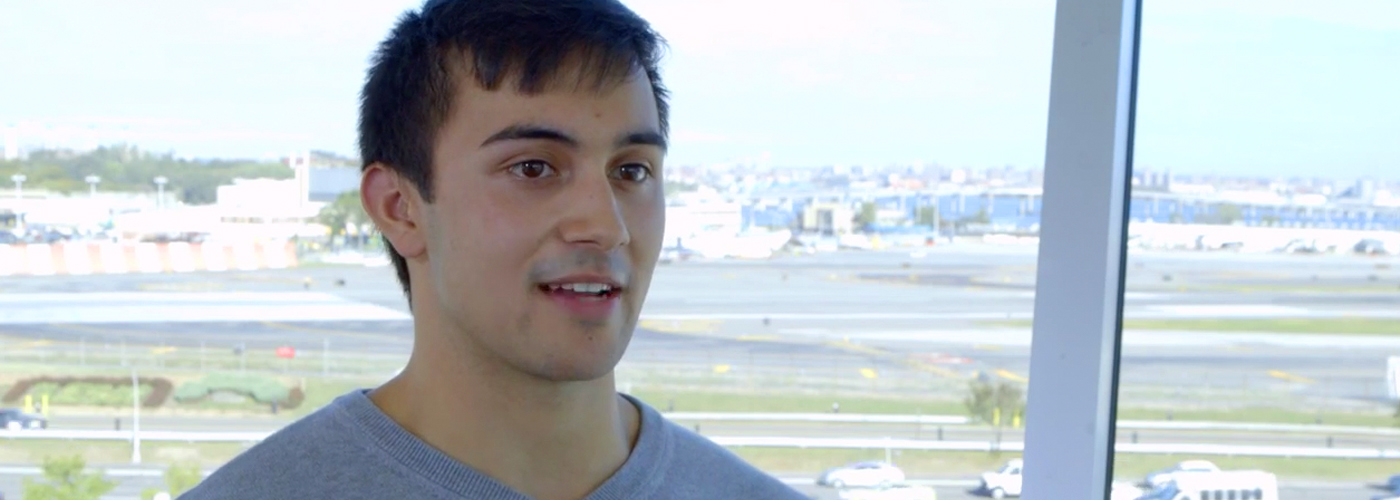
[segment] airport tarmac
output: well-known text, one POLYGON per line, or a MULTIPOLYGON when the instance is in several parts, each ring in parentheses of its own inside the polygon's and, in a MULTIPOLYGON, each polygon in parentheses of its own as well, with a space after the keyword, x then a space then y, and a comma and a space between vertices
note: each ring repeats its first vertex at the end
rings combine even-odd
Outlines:
MULTIPOLYGON (((657 366, 706 373, 722 365, 739 381, 749 374, 804 374, 790 379, 816 387, 895 391, 945 387, 957 392, 967 377, 982 373, 1023 383, 1029 374, 1029 320, 1033 311, 1035 248, 974 245, 911 250, 787 256, 761 261, 693 261, 659 265, 640 323, 619 372, 644 384, 657 366)), ((227 351, 236 345, 261 353, 285 345, 312 356, 325 349, 345 358, 386 360, 383 376, 412 349, 412 329, 404 299, 389 267, 309 266, 297 269, 222 273, 0 278, 0 361, 62 355, 71 363, 74 349, 148 357, 154 352, 227 351)), ((1124 332, 1121 402, 1207 407, 1236 404, 1240 393, 1274 404, 1373 409, 1384 396, 1385 357, 1400 354, 1400 336, 1143 331, 1124 332)), ((1124 312, 1127 318, 1400 317, 1400 258, 1164 252, 1131 254, 1124 312)), ((1287 499, 1365 498, 1368 490, 1350 485, 1288 487, 1287 499)), ((151 478, 128 478, 110 498, 134 498, 151 478)), ((775 429, 707 428, 706 435, 771 433, 775 429)), ((18 491, 19 476, 0 472, 0 491, 18 491)), ((962 488, 939 488, 940 498, 967 498, 962 488)), ((206 428, 208 423, 176 418, 171 426, 206 428)), ((802 486, 816 498, 836 498, 831 490, 802 486)), ((1318 436, 1274 436, 1276 442, 1307 440, 1318 436)), ((1143 443, 1183 436, 1143 434, 1143 443)), ((1379 444, 1363 439, 1356 446, 1379 444)))
MULTIPOLYGON (((1380 492, 1366 484, 1340 482, 1285 483, 1280 484, 1280 499, 1291 500, 1348 500, 1365 499, 1380 492)), ((163 486, 159 470, 130 466, 112 468, 107 477, 118 482, 117 487, 102 499, 107 500, 136 500, 141 498, 142 491, 147 488, 159 488, 163 486)), ((965 478, 922 481, 932 483, 939 500, 965 500, 983 498, 968 493, 975 481, 965 478)), ((21 488, 22 478, 33 475, 33 466, 0 466, 0 492, 7 498, 17 498, 21 488)), ((835 500, 839 498, 837 490, 813 485, 808 477, 783 475, 779 477, 802 493, 815 500, 835 500)))
MULTIPOLYGON (((787 256, 761 261, 692 261, 660 265, 623 367, 680 366, 703 370, 723 364, 738 373, 801 371, 816 379, 858 377, 861 369, 871 370, 884 380, 961 379, 983 372, 1023 383, 1029 375, 1029 350, 1035 261, 1034 247, 979 246, 787 256)), ((62 277, 7 277, 0 281, 0 333, 12 348, 71 350, 73 345, 227 349, 237 345, 256 350, 290 345, 298 350, 405 357, 411 348, 412 327, 403 297, 389 267, 319 266, 285 270, 223 273, 62 277)), ((1131 254, 1124 316, 1128 318, 1400 317, 1400 259, 1345 256, 1164 252, 1131 254)), ((1400 354, 1400 336, 1126 330, 1120 376, 1123 386, 1145 388, 1124 396, 1180 400, 1184 389, 1201 386, 1280 398, 1322 398, 1342 405, 1374 403, 1384 398, 1386 357, 1400 354)))

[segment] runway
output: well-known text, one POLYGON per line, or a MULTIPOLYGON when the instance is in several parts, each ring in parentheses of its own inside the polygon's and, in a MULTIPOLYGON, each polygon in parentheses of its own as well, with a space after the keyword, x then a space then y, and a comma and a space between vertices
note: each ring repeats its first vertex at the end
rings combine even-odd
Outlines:
MULTIPOLYGON (((1280 498, 1287 500, 1351 500, 1367 498, 1380 492, 1364 484, 1339 482, 1335 483, 1284 483, 1280 485, 1280 498)), ((138 500, 145 488, 163 488, 159 469, 126 466, 112 468, 106 477, 119 483, 117 487, 103 498, 107 500, 138 500)), ((33 468, 25 466, 0 466, 0 493, 5 493, 7 498, 17 498, 21 488, 22 478, 33 475, 33 468)), ((973 482, 969 479, 931 480, 940 500, 965 500, 979 498, 967 492, 973 482)), ((779 477, 802 493, 815 500, 834 500, 839 498, 836 489, 811 485, 811 478, 796 476, 779 477)))
MULTIPOLYGON (((1029 348, 1035 262, 1033 248, 979 246, 880 252, 845 252, 754 261, 684 262, 660 266, 623 367, 641 370, 660 364, 705 370, 718 364, 734 368, 734 373, 802 372, 818 379, 841 380, 865 369, 876 370, 888 390, 922 383, 930 377, 955 380, 987 372, 1022 382, 1029 374, 1029 348)), ((412 325, 391 269, 344 266, 232 273, 8 278, 0 284, 0 339, 11 349, 70 353, 80 344, 96 349, 202 348, 206 350, 296 348, 298 352, 400 359, 411 350, 412 325)), ((1125 396, 1177 400, 1182 388, 1197 386, 1271 398, 1323 398, 1340 405, 1363 404, 1383 399, 1386 356, 1400 354, 1400 336, 1130 330, 1124 333, 1121 385, 1141 388, 1125 396)), ((1400 317, 1400 264, 1377 259, 1330 256, 1165 253, 1132 255, 1125 312, 1126 318, 1351 317, 1400 317)))
MULTIPOLYGON (((1023 384, 1028 377, 1036 260, 1033 248, 981 246, 789 256, 762 261, 694 261, 660 265, 629 349, 618 370, 620 384, 680 384, 720 388, 778 387, 794 392, 934 397, 957 403, 965 394, 967 380, 980 374, 1023 384)), ((389 267, 320 266, 277 271, 7 278, 0 280, 0 375, 9 375, 2 366, 154 367, 195 372, 240 367, 303 376, 330 375, 364 381, 385 380, 405 361, 412 347, 412 326, 403 297, 389 267), (277 347, 294 347, 294 361, 272 357, 277 347)), ((1256 406, 1288 409, 1378 412, 1385 395, 1386 356, 1400 355, 1400 336, 1190 331, 1130 330, 1124 333, 1120 405, 1168 409, 1228 409, 1256 406)), ((1400 318, 1400 261, 1338 256, 1149 253, 1130 256, 1126 318, 1400 318)), ((1141 432, 1140 442, 1198 441, 1323 447, 1327 436, 1141 432)), ((262 430, 280 427, 286 420, 150 417, 142 427, 199 430, 262 430)), ((704 424, 707 435, 829 435, 831 430, 791 424, 772 425, 704 424)), ((938 429, 867 426, 841 429, 856 436, 932 438, 938 429)), ((1285 498, 1365 498, 1355 487, 1293 487, 1285 498)), ((54 419, 55 427, 112 428, 111 415, 54 419)), ((943 429, 945 439, 989 439, 986 429, 943 429)), ((1383 446, 1375 437, 1335 437, 1334 446, 1383 446)), ((141 478, 129 478, 111 498, 139 495, 141 478)), ((0 490, 15 491, 16 476, 0 474, 0 490)), ((939 488, 940 498, 966 498, 958 488, 939 488)), ((805 487, 818 498, 835 498, 831 491, 805 487)), ((1021 439, 1011 430, 1003 439, 1021 439)))

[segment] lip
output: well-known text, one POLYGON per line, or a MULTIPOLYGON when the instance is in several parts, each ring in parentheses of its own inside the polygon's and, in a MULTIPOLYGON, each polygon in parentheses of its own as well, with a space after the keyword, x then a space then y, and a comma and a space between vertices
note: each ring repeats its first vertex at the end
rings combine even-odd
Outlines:
POLYGON ((626 288, 620 285, 619 281, 603 275, 577 274, 536 284, 535 290, 551 303, 559 307, 570 317, 577 320, 593 323, 601 323, 610 319, 618 308, 626 288), (591 297, 569 293, 550 293, 542 288, 551 285, 563 285, 572 283, 598 283, 605 284, 613 288, 613 292, 603 297, 591 297))
POLYGON ((539 286, 560 285, 578 283, 599 283, 607 285, 614 289, 621 291, 626 289, 618 280, 608 276, 593 274, 575 274, 556 279, 551 280, 538 283, 539 286))

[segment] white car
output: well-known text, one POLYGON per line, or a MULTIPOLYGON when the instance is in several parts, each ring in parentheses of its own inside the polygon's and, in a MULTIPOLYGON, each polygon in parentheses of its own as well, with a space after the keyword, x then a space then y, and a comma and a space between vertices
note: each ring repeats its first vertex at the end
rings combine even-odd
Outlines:
POLYGON ((931 487, 905 484, 896 484, 886 487, 879 487, 871 489, 846 489, 840 491, 839 498, 843 500, 937 500, 937 492, 931 487))
POLYGON ((1130 482, 1114 482, 1111 487, 1110 500, 1137 500, 1147 492, 1137 485, 1130 482))
POLYGON ((905 473, 891 463, 872 461, 851 464, 844 467, 829 469, 818 478, 817 484, 823 486, 829 486, 839 489, 850 487, 875 487, 880 486, 887 487, 905 481, 905 473))
POLYGON ((988 496, 997 499, 1008 497, 1019 497, 1022 492, 1023 459, 1012 459, 996 472, 982 473, 980 485, 972 493, 988 496))
POLYGON ((1146 476, 1144 484, 1150 489, 1154 489, 1172 480, 1175 474, 1185 472, 1220 472, 1219 467, 1209 461, 1203 460, 1186 460, 1178 463, 1172 467, 1151 473, 1146 476))

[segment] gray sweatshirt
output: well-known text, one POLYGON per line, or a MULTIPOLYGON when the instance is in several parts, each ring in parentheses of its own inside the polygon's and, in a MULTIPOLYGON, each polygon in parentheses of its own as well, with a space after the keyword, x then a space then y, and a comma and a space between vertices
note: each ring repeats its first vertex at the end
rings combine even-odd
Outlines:
MULTIPOLYGON (((456 499, 531 500, 524 495, 442 453, 410 433, 384 414, 368 397, 368 390, 357 390, 339 397, 327 406, 281 430, 226 464, 179 500, 268 499, 456 499)), ((640 409, 641 421, 637 443, 622 467, 585 500, 803 499, 807 498, 707 439, 666 420, 658 411, 633 398, 627 398, 640 409)))

